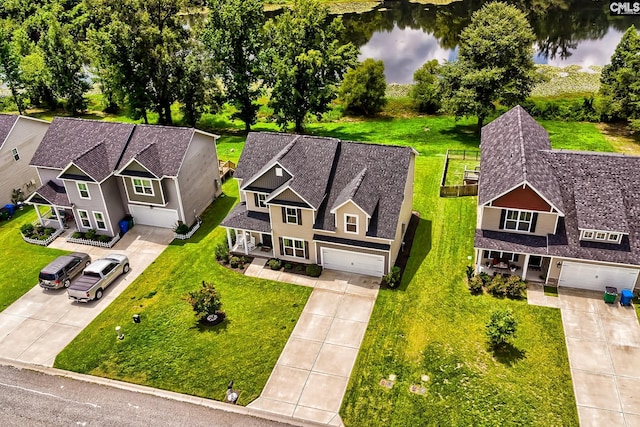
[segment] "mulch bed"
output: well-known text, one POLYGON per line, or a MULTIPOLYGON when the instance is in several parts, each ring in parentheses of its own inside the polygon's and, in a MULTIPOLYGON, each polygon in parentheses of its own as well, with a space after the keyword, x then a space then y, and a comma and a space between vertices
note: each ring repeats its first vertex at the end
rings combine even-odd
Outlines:
POLYGON ((244 274, 249 265, 251 264, 254 259, 254 257, 248 256, 244 256, 243 254, 243 256, 247 262, 244 264, 243 268, 233 268, 229 263, 225 263, 219 260, 217 260, 218 264, 219 264, 233 271, 237 272, 241 274, 244 274))
MULTIPOLYGON (((408 225, 405 234, 404 240, 405 244, 404 249, 399 252, 396 260, 395 265, 400 268, 400 281, 401 281, 407 264, 410 256, 415 236, 419 222, 420 216, 419 212, 413 211, 408 225)), ((386 284, 383 279, 381 284, 383 287, 391 289, 386 284)))

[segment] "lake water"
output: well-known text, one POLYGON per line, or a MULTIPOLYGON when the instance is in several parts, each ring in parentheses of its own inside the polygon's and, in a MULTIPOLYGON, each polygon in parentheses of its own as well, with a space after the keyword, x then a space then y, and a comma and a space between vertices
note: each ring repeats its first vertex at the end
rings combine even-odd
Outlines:
MULTIPOLYGON (((406 1, 387 1, 374 10, 368 13, 344 15, 343 19, 347 30, 347 40, 353 41, 361 50, 360 60, 372 58, 384 61, 386 78, 389 83, 412 83, 414 71, 427 61, 433 59, 443 61, 456 59, 459 32, 470 22, 472 13, 481 7, 484 1, 462 0, 446 5, 417 4, 406 1)), ((579 65, 587 71, 591 65, 601 66, 607 64, 624 31, 633 23, 640 29, 640 17, 611 17, 608 11, 609 1, 589 0, 522 0, 515 3, 528 12, 528 18, 536 35, 535 54, 534 59, 536 63, 558 66, 579 65)))

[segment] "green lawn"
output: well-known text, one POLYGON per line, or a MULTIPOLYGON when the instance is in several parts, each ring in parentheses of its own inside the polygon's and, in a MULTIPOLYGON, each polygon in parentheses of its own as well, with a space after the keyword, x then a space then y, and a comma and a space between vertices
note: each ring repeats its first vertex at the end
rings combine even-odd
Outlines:
POLYGON ((23 241, 19 232, 21 224, 34 222, 37 218, 34 208, 27 207, 22 210, 18 210, 11 221, 0 221, 0 243, 3 255, 0 259, 0 306, 0 312, 10 305, 38 283, 38 272, 52 260, 67 252, 29 244, 23 241))
POLYGON ((223 398, 228 382, 233 380, 240 391, 239 403, 247 404, 260 394, 311 292, 309 288, 246 277, 217 264, 213 255, 215 245, 227 239, 224 230, 216 227, 237 200, 237 183, 229 180, 223 187, 227 197, 217 199, 205 213, 202 228, 188 241, 176 241, 68 346, 57 357, 55 367, 219 400, 223 398), (202 280, 212 281, 220 292, 227 320, 220 325, 209 328, 198 327, 192 308, 182 298, 187 292, 198 288, 202 280), (121 325, 127 338, 118 342, 114 328, 121 325), (132 322, 132 314, 141 314, 142 321, 139 325, 132 322))

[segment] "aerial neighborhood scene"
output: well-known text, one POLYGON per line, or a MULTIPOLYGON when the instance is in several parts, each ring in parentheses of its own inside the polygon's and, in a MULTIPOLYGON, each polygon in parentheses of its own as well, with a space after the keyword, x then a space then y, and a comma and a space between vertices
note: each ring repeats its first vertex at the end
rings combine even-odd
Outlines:
POLYGON ((0 404, 1 425, 440 426, 640 426, 640 103, 640 9, 635 2, 559 0, 351 0, 6 0, 0 3, 0 404))

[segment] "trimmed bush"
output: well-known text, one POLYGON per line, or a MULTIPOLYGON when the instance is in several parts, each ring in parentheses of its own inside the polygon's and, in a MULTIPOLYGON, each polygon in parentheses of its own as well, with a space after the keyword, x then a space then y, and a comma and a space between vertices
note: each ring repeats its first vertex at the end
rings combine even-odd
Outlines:
POLYGON ((306 266, 306 274, 312 277, 319 277, 322 271, 322 268, 316 264, 310 264, 306 266))
POLYGON ((491 281, 487 286, 487 291, 493 295, 496 296, 504 297, 506 293, 506 281, 501 274, 496 274, 491 281))
POLYGON ((280 269, 282 266, 282 264, 280 260, 276 259, 270 259, 268 262, 269 267, 273 270, 280 270, 280 269))
POLYGON ((220 243, 215 247, 214 252, 216 260, 226 263, 228 263, 229 259, 229 251, 228 246, 224 243, 220 243))
POLYGON ((469 265, 466 268, 466 275, 468 280, 471 280, 474 276, 474 270, 473 266, 469 265))
POLYGON ((470 292, 475 295, 481 294, 483 290, 484 283, 481 277, 479 276, 474 276, 469 280, 468 285, 470 292))
POLYGON ((507 279, 505 286, 505 294, 508 298, 515 299, 519 299, 523 297, 524 292, 526 288, 526 282, 518 276, 512 276, 507 279))
POLYGON ((490 321, 486 325, 486 334, 492 347, 496 349, 501 347, 508 343, 516 335, 517 327, 517 322, 510 308, 505 310, 500 310, 494 311, 491 315, 490 321))
POLYGON ((29 236, 33 234, 35 228, 33 224, 23 224, 20 228, 21 233, 26 236, 29 236))
POLYGON ((220 309, 222 305, 219 294, 212 283, 203 281, 201 286, 198 290, 190 292, 185 296, 185 300, 191 305, 196 315, 200 320, 204 319, 209 315, 216 314, 220 309))
POLYGON ((292 264, 290 263, 285 263, 284 265, 284 269, 287 270, 291 270, 292 268, 292 264))
POLYGON ((240 262, 240 258, 235 256, 233 256, 229 258, 229 263, 232 268, 236 268, 239 266, 240 262))
POLYGON ((97 234, 95 229, 89 229, 85 234, 85 238, 90 240, 94 240, 95 236, 96 238, 96 234, 97 234))
POLYGON ((397 266, 393 266, 391 270, 388 274, 383 277, 384 282, 391 288, 395 288, 396 287, 400 284, 401 276, 401 271, 399 267, 397 266))
POLYGON ((174 227, 173 231, 177 234, 186 234, 188 233, 190 229, 188 225, 184 223, 180 222, 174 227))

